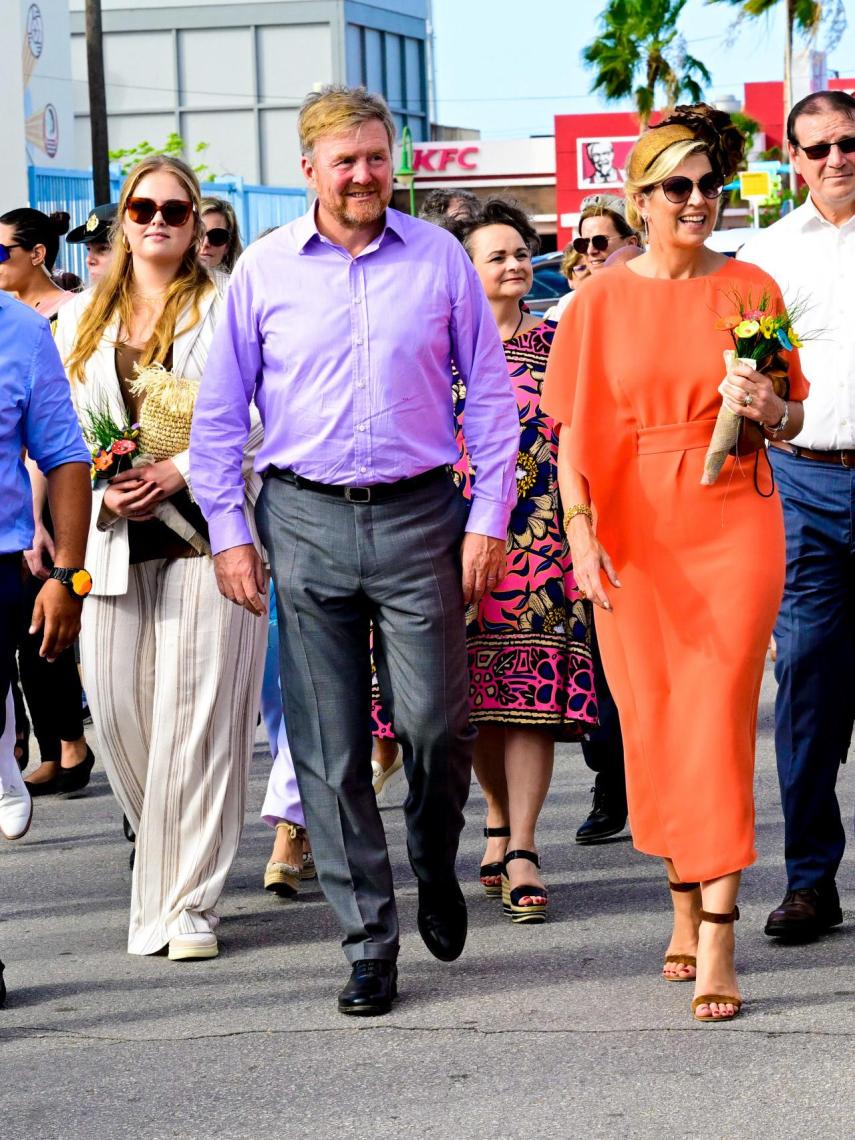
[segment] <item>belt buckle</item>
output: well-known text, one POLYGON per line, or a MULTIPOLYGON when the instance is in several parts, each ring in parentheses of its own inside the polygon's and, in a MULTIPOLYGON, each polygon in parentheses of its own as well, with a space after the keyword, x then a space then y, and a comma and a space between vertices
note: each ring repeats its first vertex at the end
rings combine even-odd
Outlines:
POLYGON ((847 450, 841 450, 840 454, 841 464, 845 469, 853 469, 855 466, 855 462, 853 462, 853 457, 855 457, 855 453, 847 450))
POLYGON ((346 487, 344 491, 345 498, 348 502, 357 503, 369 503, 371 500, 371 487, 346 487))

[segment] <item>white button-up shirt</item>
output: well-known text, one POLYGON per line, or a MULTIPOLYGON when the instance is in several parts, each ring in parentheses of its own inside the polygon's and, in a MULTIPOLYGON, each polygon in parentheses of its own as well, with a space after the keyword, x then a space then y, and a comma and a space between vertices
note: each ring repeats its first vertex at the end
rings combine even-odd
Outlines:
POLYGON ((799 353, 803 370, 812 387, 804 406, 804 427, 792 443, 815 450, 855 449, 855 226, 855 216, 838 227, 824 218, 809 197, 804 204, 748 241, 739 252, 739 259, 759 265, 778 282, 788 307, 799 304, 806 310, 795 324, 796 331, 808 337, 799 353))

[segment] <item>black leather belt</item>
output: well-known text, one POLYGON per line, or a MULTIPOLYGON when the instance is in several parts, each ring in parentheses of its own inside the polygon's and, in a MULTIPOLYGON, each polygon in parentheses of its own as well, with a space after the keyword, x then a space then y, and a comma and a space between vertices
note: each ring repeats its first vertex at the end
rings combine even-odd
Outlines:
POLYGON ((819 451, 797 446, 786 441, 772 441, 771 446, 794 456, 814 461, 837 465, 850 469, 855 468, 855 449, 819 451))
POLYGON ((368 503, 388 501, 447 478, 451 469, 449 465, 443 465, 417 475, 391 483, 384 483, 367 486, 358 486, 326 484, 307 479, 288 469, 283 470, 273 466, 268 467, 265 473, 265 478, 276 478, 300 488, 339 498, 355 503, 368 503))

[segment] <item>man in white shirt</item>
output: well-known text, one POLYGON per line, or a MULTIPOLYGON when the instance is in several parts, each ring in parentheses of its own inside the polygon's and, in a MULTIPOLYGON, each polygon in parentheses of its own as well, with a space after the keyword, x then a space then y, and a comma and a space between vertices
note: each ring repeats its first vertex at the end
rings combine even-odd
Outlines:
POLYGON ((811 191, 806 203, 745 244, 738 257, 761 266, 777 280, 789 306, 800 303, 806 308, 796 327, 808 336, 800 357, 812 390, 804 406, 804 428, 790 443, 772 442, 770 454, 783 504, 787 538, 787 583, 776 630, 777 654, 776 750, 785 824, 785 852, 788 880, 784 902, 768 916, 766 934, 790 941, 806 941, 843 922, 835 878, 844 851, 845 834, 835 789, 838 771, 849 750, 855 716, 855 550, 852 525, 855 502, 855 276, 855 98, 839 90, 811 94, 794 106, 787 123, 789 157, 811 191))

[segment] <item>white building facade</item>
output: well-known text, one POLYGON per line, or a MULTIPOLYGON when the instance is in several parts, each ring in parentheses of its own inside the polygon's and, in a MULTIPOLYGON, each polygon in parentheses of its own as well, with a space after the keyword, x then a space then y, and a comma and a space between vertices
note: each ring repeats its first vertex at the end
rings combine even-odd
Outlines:
MULTIPOLYGON (((250 183, 285 186, 300 183, 296 119, 300 102, 314 87, 331 82, 362 83, 386 96, 400 126, 409 125, 416 138, 428 137, 430 117, 430 0, 247 0, 102 0, 105 67, 110 149, 129 148, 145 141, 159 148, 173 132, 183 138, 188 158, 205 161, 217 176, 239 176, 250 183), (209 144, 197 159, 198 144, 209 144)), ((71 62, 74 91, 75 166, 86 169, 91 163, 83 0, 68 0, 71 13, 71 62)))

